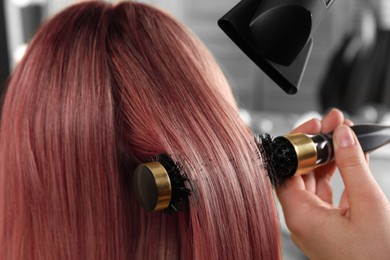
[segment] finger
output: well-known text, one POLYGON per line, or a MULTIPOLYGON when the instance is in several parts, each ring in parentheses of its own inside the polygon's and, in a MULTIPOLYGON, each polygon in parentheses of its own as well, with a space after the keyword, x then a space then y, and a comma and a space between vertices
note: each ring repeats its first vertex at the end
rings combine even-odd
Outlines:
POLYGON ((354 125, 353 121, 352 121, 349 119, 345 119, 343 124, 349 126, 353 126, 354 125))
POLYGON ((354 132, 347 126, 341 125, 336 130, 333 137, 334 141, 335 159, 344 183, 352 212, 353 208, 365 207, 367 203, 371 204, 371 201, 376 199, 376 197, 372 197, 377 193, 378 186, 370 172, 363 152, 354 132))
MULTIPOLYGON (((352 121, 349 119, 345 119, 343 124, 348 126, 352 126, 354 125, 353 121, 352 121)), ((365 156, 367 163, 368 165, 370 161, 370 157, 368 153, 366 153, 365 156)))
POLYGON ((314 194, 316 193, 316 177, 315 177, 313 172, 310 172, 310 173, 303 175, 302 174, 302 178, 305 184, 305 189, 310 192, 314 194))
POLYGON ((333 195, 332 180, 335 170, 336 167, 334 162, 319 168, 315 170, 315 174, 316 180, 316 195, 322 200, 330 205, 333 205, 333 195))
POLYGON ((319 119, 314 118, 306 122, 294 129, 291 133, 301 133, 314 134, 320 132, 321 128, 321 123, 319 119))
POLYGON ((321 121, 322 129, 321 128, 321 133, 325 133, 324 134, 332 132, 336 127, 344 122, 344 116, 340 110, 336 109, 332 109, 321 121))
MULTIPOLYGON (((343 124, 348 126, 352 126, 354 125, 353 121, 352 121, 349 119, 345 119, 343 124)), ((368 165, 370 161, 370 157, 368 153, 366 153, 365 156, 367 163, 368 165)))

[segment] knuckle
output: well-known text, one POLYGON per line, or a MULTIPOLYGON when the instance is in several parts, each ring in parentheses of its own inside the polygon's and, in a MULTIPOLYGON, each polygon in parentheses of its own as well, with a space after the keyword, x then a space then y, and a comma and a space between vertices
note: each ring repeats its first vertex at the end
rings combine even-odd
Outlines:
POLYGON ((365 159, 359 156, 354 155, 350 154, 346 154, 345 156, 338 161, 338 166, 341 168, 357 168, 364 167, 366 163, 365 159))

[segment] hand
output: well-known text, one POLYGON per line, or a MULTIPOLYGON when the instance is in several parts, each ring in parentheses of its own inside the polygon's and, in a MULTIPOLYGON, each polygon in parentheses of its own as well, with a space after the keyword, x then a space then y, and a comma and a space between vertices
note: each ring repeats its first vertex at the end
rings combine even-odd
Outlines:
POLYGON ((390 259, 390 203, 371 174, 367 162, 356 137, 347 125, 351 123, 344 120, 342 113, 337 110, 333 110, 321 121, 314 119, 298 127, 294 132, 303 132, 309 134, 334 132, 335 163, 317 169, 312 173, 302 176, 295 176, 286 182, 286 186, 278 188, 277 192, 292 239, 305 255, 312 259, 390 259), (339 170, 345 186, 345 190, 339 206, 333 205, 333 195, 331 181, 336 165, 339 170))

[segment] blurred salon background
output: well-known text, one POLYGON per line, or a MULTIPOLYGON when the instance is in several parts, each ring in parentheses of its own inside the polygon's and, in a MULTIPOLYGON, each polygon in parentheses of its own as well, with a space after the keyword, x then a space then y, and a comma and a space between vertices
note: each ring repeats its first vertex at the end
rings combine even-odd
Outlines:
MULTIPOLYGON (((171 13, 193 30, 205 43, 215 56, 230 81, 241 108, 242 115, 255 132, 260 133, 268 132, 273 135, 285 134, 302 121, 314 117, 319 118, 331 108, 336 107, 342 110, 356 123, 383 123, 390 124, 390 0, 336 0, 314 36, 314 46, 299 90, 296 95, 287 95, 241 52, 217 26, 217 20, 240 1, 238 0, 203 0, 189 1, 167 0, 148 0, 143 1, 160 7, 171 13)), ((76 0, 0 0, 0 91, 4 90, 9 74, 22 56, 27 45, 42 22, 76 0)), ((390 175, 387 171, 390 167, 390 146, 374 152, 371 157, 371 168, 376 178, 390 198, 390 175)), ((289 240, 287 228, 283 225, 285 259, 305 259, 289 240)), ((343 188, 340 178, 335 176, 336 191, 335 201, 339 198, 343 188)))

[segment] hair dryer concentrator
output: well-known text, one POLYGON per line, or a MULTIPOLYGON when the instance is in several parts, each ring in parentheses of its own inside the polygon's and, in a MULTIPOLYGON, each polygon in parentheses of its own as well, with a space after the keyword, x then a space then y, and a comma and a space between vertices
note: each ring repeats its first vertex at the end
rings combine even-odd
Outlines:
POLYGON ((333 0, 242 0, 218 21, 218 25, 245 54, 288 94, 293 94, 297 93, 313 44, 312 36, 316 29, 323 19, 333 0))

